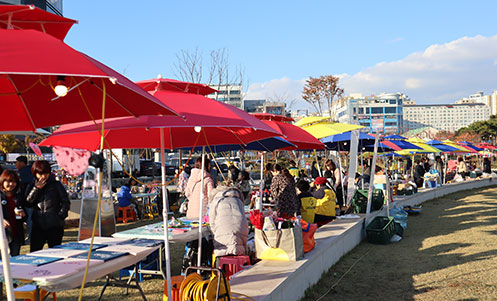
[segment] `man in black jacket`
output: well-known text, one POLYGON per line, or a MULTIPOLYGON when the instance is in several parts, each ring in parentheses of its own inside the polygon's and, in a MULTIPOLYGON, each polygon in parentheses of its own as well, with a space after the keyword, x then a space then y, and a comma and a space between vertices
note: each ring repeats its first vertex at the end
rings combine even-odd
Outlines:
POLYGON ((415 182, 418 188, 423 187, 424 178, 425 170, 423 166, 420 161, 421 160, 415 160, 414 179, 415 182))
POLYGON ((35 182, 28 187, 28 194, 26 199, 27 207, 33 207, 32 223, 33 222, 30 245, 30 253, 42 249, 46 241, 50 247, 61 244, 64 231, 64 221, 68 214, 70 207, 70 203, 68 195, 63 185, 52 176, 50 165, 47 161, 41 160, 34 163, 32 167, 32 173, 36 178, 35 182))

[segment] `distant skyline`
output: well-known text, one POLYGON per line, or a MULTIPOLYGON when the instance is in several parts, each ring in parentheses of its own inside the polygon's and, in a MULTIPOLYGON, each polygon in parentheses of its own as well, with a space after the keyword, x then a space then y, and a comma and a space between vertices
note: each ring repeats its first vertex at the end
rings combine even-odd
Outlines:
POLYGON ((86 1, 64 0, 63 15, 80 21, 67 35, 66 42, 73 47, 101 61, 135 81, 154 78, 159 74, 169 78, 176 78, 173 66, 176 62, 176 55, 182 50, 192 51, 197 48, 207 55, 209 51, 223 48, 228 51, 230 64, 242 66, 248 83, 246 99, 286 97, 299 100, 293 109, 308 107, 299 95, 307 77, 331 74, 341 77, 340 83, 346 93, 378 94, 382 92, 401 92, 420 103, 449 103, 479 91, 488 94, 497 89, 497 21, 494 14, 497 9, 497 1, 415 1, 411 2, 387 1, 349 1, 345 2, 325 1, 258 1, 245 2, 223 1, 101 1, 90 0, 86 1))

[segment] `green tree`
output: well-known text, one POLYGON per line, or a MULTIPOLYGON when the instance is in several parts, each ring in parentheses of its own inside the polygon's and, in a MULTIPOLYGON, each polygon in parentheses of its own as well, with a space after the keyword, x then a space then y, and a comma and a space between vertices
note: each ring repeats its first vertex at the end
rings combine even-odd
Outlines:
POLYGON ((23 143, 18 139, 14 136, 16 135, 1 134, 0 137, 0 152, 7 153, 13 152, 14 151, 19 148, 23 148, 23 143))
POLYGON ((325 75, 318 78, 309 77, 306 83, 302 92, 302 97, 306 102, 310 103, 321 116, 323 116, 323 111, 327 108, 331 118, 331 108, 334 101, 340 97, 341 97, 344 92, 344 89, 339 87, 339 78, 332 75, 325 75))
POLYGON ((458 130, 457 135, 458 137, 464 133, 471 133, 478 134, 482 140, 487 141, 495 141, 497 134, 497 116, 492 115, 489 120, 483 121, 478 121, 458 130))

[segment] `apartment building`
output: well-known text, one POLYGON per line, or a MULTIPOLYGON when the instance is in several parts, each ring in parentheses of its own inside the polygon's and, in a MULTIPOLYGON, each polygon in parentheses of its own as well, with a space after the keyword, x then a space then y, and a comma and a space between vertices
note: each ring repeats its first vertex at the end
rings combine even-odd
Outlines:
POLYGON ((404 105, 404 124, 408 130, 410 130, 425 127, 432 127, 439 130, 454 132, 461 128, 469 125, 474 122, 478 121, 489 120, 491 111, 489 106, 483 103, 478 103, 474 102, 464 103, 459 102, 455 104, 414 104, 404 105))

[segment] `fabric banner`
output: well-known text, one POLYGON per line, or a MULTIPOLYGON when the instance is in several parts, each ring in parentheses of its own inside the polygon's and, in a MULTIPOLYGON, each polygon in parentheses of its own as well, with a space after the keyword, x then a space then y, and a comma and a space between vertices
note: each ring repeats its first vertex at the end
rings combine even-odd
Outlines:
POLYGON ((295 261, 304 255, 304 250, 302 230, 300 226, 294 226, 296 227, 286 229, 263 231, 264 230, 255 229, 255 245, 257 258, 265 260, 295 261))
POLYGON ((371 211, 371 206, 374 187, 374 181, 376 166, 377 155, 379 139, 379 134, 376 134, 375 142, 374 147, 374 152, 371 167, 370 186, 369 184, 368 200, 366 214, 366 225, 368 224, 369 220, 369 215, 371 211))
POLYGON ((355 130, 351 131, 350 144, 349 161, 349 165, 347 185, 347 200, 345 206, 349 206, 355 191, 355 177, 357 170, 357 157, 358 149, 359 131, 355 130))

